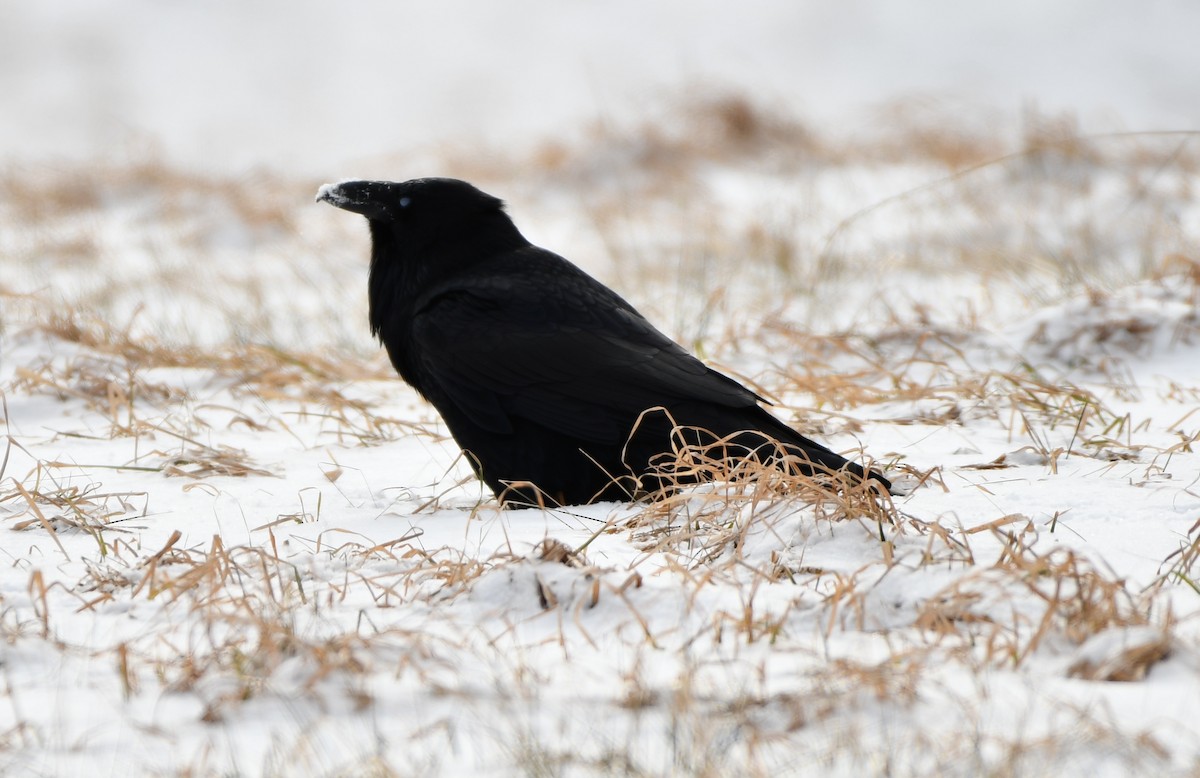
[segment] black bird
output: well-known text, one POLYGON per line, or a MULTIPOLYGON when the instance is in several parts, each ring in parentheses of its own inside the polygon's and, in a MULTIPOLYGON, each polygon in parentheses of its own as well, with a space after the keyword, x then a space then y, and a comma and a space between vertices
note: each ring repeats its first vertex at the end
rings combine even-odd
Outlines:
POLYGON ((321 187, 316 199, 367 217, 372 241, 369 281, 369 323, 401 377, 436 407, 477 473, 503 503, 580 504, 603 500, 628 500, 678 484, 704 480, 706 472, 678 464, 676 453, 686 446, 733 465, 749 456, 807 476, 846 470, 856 482, 869 478, 888 491, 890 482, 797 433, 759 405, 761 398, 737 382, 709 368, 655 328, 624 299, 562 257, 529 243, 506 213, 502 201, 460 180, 426 177, 405 182, 349 181, 321 187))

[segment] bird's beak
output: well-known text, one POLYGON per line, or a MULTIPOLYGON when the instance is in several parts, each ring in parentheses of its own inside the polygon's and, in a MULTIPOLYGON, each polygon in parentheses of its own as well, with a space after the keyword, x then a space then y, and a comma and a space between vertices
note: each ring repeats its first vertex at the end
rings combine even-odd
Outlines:
POLYGON ((386 196, 394 185, 390 182, 366 181, 344 181, 334 184, 326 184, 320 187, 315 201, 325 201, 336 207, 362 215, 372 220, 389 221, 393 217, 387 206, 388 200, 386 196))

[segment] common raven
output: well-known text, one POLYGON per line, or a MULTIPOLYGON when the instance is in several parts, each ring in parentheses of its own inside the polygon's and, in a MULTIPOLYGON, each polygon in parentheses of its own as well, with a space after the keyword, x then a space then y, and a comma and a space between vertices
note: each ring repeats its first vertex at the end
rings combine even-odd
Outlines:
POLYGON ((316 199, 367 217, 372 241, 369 278, 369 323, 401 377, 436 407, 477 473, 503 503, 580 504, 603 500, 627 500, 665 488, 711 477, 712 471, 687 465, 686 450, 706 461, 735 464, 749 458, 810 476, 845 470, 855 482, 869 478, 887 490, 890 482, 797 433, 760 406, 761 398, 737 382, 709 368, 655 328, 624 299, 562 257, 529 243, 506 213, 502 201, 465 182, 446 178, 422 178, 404 182, 350 181, 322 186, 316 199))

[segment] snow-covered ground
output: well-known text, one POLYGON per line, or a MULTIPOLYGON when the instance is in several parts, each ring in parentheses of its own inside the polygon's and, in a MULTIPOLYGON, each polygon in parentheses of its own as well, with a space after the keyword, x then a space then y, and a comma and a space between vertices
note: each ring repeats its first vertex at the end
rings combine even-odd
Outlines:
POLYGON ((1200 122, 1187 95, 1197 64, 1189 4, 1021 3, 981 14, 947 3, 754 4, 734 18, 719 4, 539 4, 297 4, 266 6, 68 2, 3 6, 0 202, 0 773, 7 775, 1192 775, 1200 764, 1200 250, 1200 151, 1189 133, 1114 135, 1112 129, 1180 130, 1200 122), (871 457, 907 490, 887 504, 784 487, 698 487, 664 503, 501 511, 465 468, 434 412, 394 376, 365 331, 366 229, 359 219, 311 201, 323 178, 428 174, 465 176, 504 198, 525 233, 611 283, 690 349, 777 399, 780 415, 840 450, 871 457))

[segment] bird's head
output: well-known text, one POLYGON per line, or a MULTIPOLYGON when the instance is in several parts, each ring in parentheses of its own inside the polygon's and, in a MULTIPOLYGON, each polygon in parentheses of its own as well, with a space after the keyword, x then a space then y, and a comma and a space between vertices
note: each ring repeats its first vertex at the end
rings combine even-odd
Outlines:
POLYGON ((398 305, 397 300, 416 300, 423 290, 469 268, 529 244, 505 212, 502 201, 463 181, 446 178, 423 178, 400 182, 354 180, 321 186, 315 199, 367 217, 372 238, 370 292, 372 330, 379 333, 385 312, 398 305))
POLYGON ((502 201, 461 180, 446 178, 420 178, 402 182, 351 180, 322 185, 315 200, 327 202, 339 208, 362 215, 374 223, 396 225, 397 229, 431 228, 447 224, 462 223, 486 214, 503 213, 502 201))
POLYGON ((504 202, 464 181, 447 178, 420 178, 401 182, 353 180, 321 186, 315 199, 368 218, 373 241, 372 266, 385 266, 400 263, 411 267, 415 264, 441 266, 441 271, 428 267, 422 272, 448 272, 485 259, 497 252, 528 245, 504 210, 504 202))

